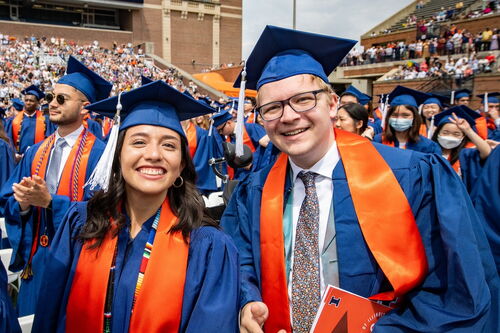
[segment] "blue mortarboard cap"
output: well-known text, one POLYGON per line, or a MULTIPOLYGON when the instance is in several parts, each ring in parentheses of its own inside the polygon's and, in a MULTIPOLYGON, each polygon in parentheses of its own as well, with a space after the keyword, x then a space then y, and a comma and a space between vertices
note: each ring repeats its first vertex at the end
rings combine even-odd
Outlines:
POLYGON ((12 105, 17 111, 22 111, 24 107, 24 102, 18 98, 11 99, 12 105))
POLYGON ((141 75, 141 85, 145 85, 149 83, 153 82, 153 80, 143 75, 141 75))
MULTIPOLYGON (((500 93, 496 92, 490 92, 492 93, 488 93, 488 103, 499 103, 499 99, 500 93)), ((481 103, 484 104, 484 100, 485 94, 476 95, 481 99, 481 103)))
POLYGON ((92 104, 108 97, 112 88, 112 84, 107 81, 91 70, 72 56, 70 56, 67 65, 66 74, 58 80, 57 84, 65 84, 73 87, 83 93, 92 104))
POLYGON ((472 93, 473 92, 468 89, 462 89, 455 91, 454 99, 457 100, 464 97, 470 97, 470 96, 472 93))
POLYGON ((479 114, 466 106, 462 105, 458 106, 454 106, 434 116, 434 121, 437 126, 447 123, 451 123, 453 118, 452 113, 454 113, 459 118, 465 119, 469 123, 471 127, 475 127, 475 119, 481 117, 479 114))
POLYGON ((401 105, 409 105, 418 108, 419 105, 429 98, 429 95, 425 93, 412 89, 402 86, 398 85, 389 95, 389 103, 391 107, 401 105))
POLYGON ((24 95, 31 95, 35 96, 38 100, 40 100, 45 97, 45 95, 36 85, 32 85, 30 86, 20 92, 24 95))
MULTIPOLYGON (((247 80, 246 89, 258 89, 264 84, 276 81, 299 74, 311 74, 319 77, 328 83, 328 76, 348 53, 357 42, 352 40, 305 32, 267 25, 256 44, 246 63, 247 80)), ((235 82, 234 87, 240 87, 241 79, 241 73, 235 82)))
POLYGON ((442 108, 446 106, 447 106, 447 102, 450 100, 445 96, 443 96, 438 94, 432 93, 428 93, 429 96, 431 96, 422 103, 422 104, 426 105, 427 104, 437 104, 442 108))
POLYGON ((226 122, 233 119, 232 115, 226 110, 223 111, 218 113, 212 116, 213 124, 214 127, 216 128, 220 126, 226 122))
POLYGON ((351 84, 344 92, 343 94, 349 94, 355 96, 358 100, 359 104, 364 105, 368 104, 368 102, 372 99, 371 96, 368 95, 363 93, 353 86, 351 84))
MULTIPOLYGON (((213 112, 213 110, 207 106, 180 92, 162 81, 155 81, 122 94, 120 98, 122 109, 120 114, 122 119, 120 130, 139 125, 148 125, 159 126, 171 129, 186 137, 179 121, 192 118, 213 112)), ((114 117, 119 96, 114 96, 87 106, 86 109, 97 112, 107 117, 114 117)))

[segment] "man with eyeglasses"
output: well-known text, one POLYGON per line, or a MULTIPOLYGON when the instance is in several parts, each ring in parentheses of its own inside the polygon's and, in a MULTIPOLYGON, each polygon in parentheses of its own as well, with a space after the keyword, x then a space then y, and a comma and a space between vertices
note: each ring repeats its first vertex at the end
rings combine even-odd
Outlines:
POLYGON ((84 186, 95 167, 106 145, 82 125, 87 112, 86 105, 108 97, 111 90, 112 85, 71 56, 68 62, 66 75, 60 78, 55 86, 52 94, 45 96, 49 106, 49 116, 51 121, 58 126, 56 132, 40 143, 28 150, 13 174, 4 185, 0 194, 0 206, 6 208, 4 213, 9 241, 13 249, 13 254, 10 269, 14 271, 22 270, 22 281, 18 299, 18 312, 20 316, 31 315, 34 311, 45 264, 45 260, 51 241, 71 202, 88 200, 92 192, 84 186))
POLYGON ((24 98, 24 107, 22 111, 18 113, 15 117, 6 122, 6 132, 14 145, 17 159, 19 161, 27 149, 35 144, 40 142, 53 133, 55 129, 54 124, 50 122, 49 117, 43 114, 43 113, 40 109, 40 101, 46 96, 36 85, 32 85, 22 91, 24 98))
MULTIPOLYGON (((246 63, 247 89, 257 89, 257 108, 272 144, 279 150, 275 162, 248 177, 237 186, 221 220, 221 225, 233 238, 240 252, 241 289, 240 302, 240 332, 310 332, 326 285, 334 285, 355 294, 392 304, 396 308, 379 319, 372 332, 491 331, 498 327, 498 306, 490 313, 491 298, 498 298, 498 277, 486 239, 463 186, 441 157, 374 144, 360 136, 333 128, 331 121, 337 109, 338 98, 328 84, 328 76, 354 46, 355 41, 275 27, 267 26, 246 63)), ((239 86, 241 76, 234 85, 239 86)))

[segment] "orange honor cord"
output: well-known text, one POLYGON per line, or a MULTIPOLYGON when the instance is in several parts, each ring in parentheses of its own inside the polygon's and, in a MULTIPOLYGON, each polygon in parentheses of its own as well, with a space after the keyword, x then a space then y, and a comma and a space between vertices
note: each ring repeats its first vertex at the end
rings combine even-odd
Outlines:
POLYGON ((35 144, 44 140, 45 138, 45 125, 46 127, 45 121, 45 117, 42 111, 38 110, 37 112, 36 110, 36 117, 35 136, 35 140, 34 144, 35 144))
POLYGON ((185 132, 186 132, 187 141, 188 141, 189 150, 191 158, 193 158, 195 154, 197 146, 197 142, 196 127, 190 121, 188 125, 188 126, 185 132))
POLYGON ((12 122, 12 138, 17 152, 21 151, 20 150, 20 134, 22 123, 22 121, 24 116, 24 112, 19 112, 14 118, 12 122))
POLYGON ((269 317, 265 324, 264 328, 265 332, 270 332, 275 333, 282 329, 288 332, 292 331, 290 319, 289 300, 288 300, 285 264, 283 222, 284 191, 288 158, 287 154, 281 153, 268 175, 263 190, 261 202, 260 229, 261 269, 262 293, 263 302, 269 307, 269 317))
POLYGON ((427 137, 427 126, 425 124, 421 124, 419 131, 419 135, 421 135, 425 137, 427 137))
POLYGON ((354 134, 335 130, 335 134, 338 148, 345 171, 355 210, 365 240, 372 254, 393 287, 393 291, 380 293, 369 298, 380 300, 392 300, 404 294, 419 284, 424 278, 427 271, 427 262, 424 246, 410 206, 405 195, 391 169, 370 141, 354 134))
MULTIPOLYGON (((131 318, 129 332, 178 332, 180 323, 189 249, 189 244, 185 242, 180 232, 169 233, 170 228, 178 221, 171 209, 167 199, 162 205, 159 224, 149 262, 147 266, 141 288, 135 304, 131 318)), ((109 231, 98 251, 90 250, 86 243, 82 248, 74 277, 66 311, 66 332, 102 333, 104 326, 104 308, 110 270, 117 241, 117 237, 111 237, 113 231, 109 231)))

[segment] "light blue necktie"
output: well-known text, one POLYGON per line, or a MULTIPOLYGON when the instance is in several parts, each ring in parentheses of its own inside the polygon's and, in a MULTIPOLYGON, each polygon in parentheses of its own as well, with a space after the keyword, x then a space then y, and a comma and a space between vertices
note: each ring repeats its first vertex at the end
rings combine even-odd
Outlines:
POLYGON ((303 181, 305 188, 305 197, 301 205, 296 231, 294 254, 292 273, 292 299, 293 333, 309 333, 321 300, 320 281, 319 247, 319 202, 315 185, 315 173, 301 171, 297 176, 303 181))
POLYGON ((48 189, 51 194, 55 194, 57 191, 59 180, 59 172, 61 165, 61 161, 64 148, 67 144, 64 138, 59 138, 53 148, 52 154, 50 158, 49 164, 46 175, 46 181, 48 189))

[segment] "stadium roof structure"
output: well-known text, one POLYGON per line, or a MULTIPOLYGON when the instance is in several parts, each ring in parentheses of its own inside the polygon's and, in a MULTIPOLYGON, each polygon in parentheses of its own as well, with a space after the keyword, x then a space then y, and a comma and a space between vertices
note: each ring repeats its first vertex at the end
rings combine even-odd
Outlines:
POLYGON ((139 0, 139 1, 115 0, 51 0, 51 2, 65 4, 69 4, 90 5, 93 7, 114 8, 117 9, 144 9, 143 1, 139 0))

